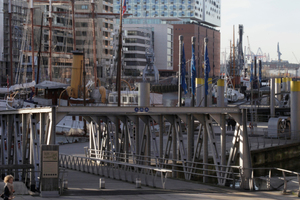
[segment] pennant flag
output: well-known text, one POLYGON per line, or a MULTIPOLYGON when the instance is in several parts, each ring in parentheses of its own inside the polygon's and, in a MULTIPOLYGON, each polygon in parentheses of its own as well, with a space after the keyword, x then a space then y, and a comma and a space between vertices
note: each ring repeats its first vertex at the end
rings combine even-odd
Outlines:
POLYGON ((254 81, 253 80, 253 61, 251 62, 250 75, 250 82, 254 81))
POLYGON ((183 44, 182 54, 181 61, 181 85, 183 90, 186 95, 187 91, 187 87, 185 79, 186 72, 186 68, 185 64, 186 65, 185 55, 184 46, 184 42, 183 44))
POLYGON ((205 79, 205 94, 208 95, 208 79, 210 70, 210 66, 208 54, 207 45, 205 47, 204 61, 205 79))
POLYGON ((192 51, 191 66, 191 84, 192 94, 195 95, 195 83, 196 73, 195 60, 195 56, 194 47, 192 44, 192 51))
POLYGON ((126 0, 124 0, 123 8, 122 17, 126 11, 126 0))

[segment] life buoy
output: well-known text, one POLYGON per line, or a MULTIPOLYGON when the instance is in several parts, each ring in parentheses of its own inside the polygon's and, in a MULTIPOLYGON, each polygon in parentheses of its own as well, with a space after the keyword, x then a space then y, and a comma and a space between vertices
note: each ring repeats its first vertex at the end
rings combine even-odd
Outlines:
POLYGON ((250 121, 249 126, 250 127, 248 128, 253 129, 253 127, 250 121))

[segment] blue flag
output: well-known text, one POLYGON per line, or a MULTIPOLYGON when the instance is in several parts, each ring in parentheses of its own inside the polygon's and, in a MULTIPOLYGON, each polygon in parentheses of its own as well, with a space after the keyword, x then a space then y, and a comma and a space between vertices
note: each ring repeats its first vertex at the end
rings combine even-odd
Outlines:
POLYGON ((208 95, 208 79, 210 70, 210 66, 207 47, 207 44, 205 48, 204 61, 204 65, 205 75, 204 73, 205 79, 205 94, 208 95))
POLYGON ((186 63, 185 57, 184 46, 184 42, 183 44, 182 54, 181 61, 181 85, 183 90, 186 95, 187 91, 187 87, 185 79, 186 71, 186 65, 185 67, 186 63))
POLYGON ((250 75, 250 82, 254 81, 253 80, 253 61, 251 62, 250 75))
POLYGON ((195 54, 193 44, 192 47, 192 51, 191 66, 191 84, 192 94, 195 95, 195 82, 196 74, 195 59, 195 54))

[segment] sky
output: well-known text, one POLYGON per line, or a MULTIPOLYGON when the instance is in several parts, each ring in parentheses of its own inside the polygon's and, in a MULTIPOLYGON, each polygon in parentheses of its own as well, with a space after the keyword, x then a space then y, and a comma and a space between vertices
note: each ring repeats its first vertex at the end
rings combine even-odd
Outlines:
POLYGON ((238 27, 240 23, 244 26, 243 45, 244 47, 248 48, 247 36, 248 36, 251 50, 255 55, 260 47, 263 53, 269 54, 271 60, 277 60, 277 44, 279 41, 280 52, 282 53, 281 58, 283 60, 287 60, 291 63, 300 63, 300 0, 221 0, 221 25, 220 29, 221 35, 221 62, 223 53, 226 48, 227 58, 229 55, 230 40, 233 40, 233 26, 235 26, 235 44, 238 38, 238 27))

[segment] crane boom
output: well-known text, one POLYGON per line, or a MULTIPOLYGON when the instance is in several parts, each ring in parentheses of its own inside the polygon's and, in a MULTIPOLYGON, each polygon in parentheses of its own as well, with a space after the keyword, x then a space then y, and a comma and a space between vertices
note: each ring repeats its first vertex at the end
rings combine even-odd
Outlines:
POLYGON ((300 65, 300 63, 294 53, 295 52, 292 52, 298 64, 299 63, 300 65))

